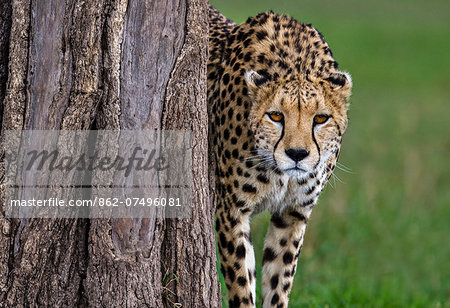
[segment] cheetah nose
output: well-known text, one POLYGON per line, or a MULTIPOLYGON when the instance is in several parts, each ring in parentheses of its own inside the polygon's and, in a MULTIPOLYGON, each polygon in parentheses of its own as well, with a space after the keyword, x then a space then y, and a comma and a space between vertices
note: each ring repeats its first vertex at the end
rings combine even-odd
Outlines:
POLYGON ((285 150, 286 155, 292 159, 297 162, 302 160, 309 155, 309 151, 308 151, 305 149, 298 149, 290 148, 292 149, 285 150))

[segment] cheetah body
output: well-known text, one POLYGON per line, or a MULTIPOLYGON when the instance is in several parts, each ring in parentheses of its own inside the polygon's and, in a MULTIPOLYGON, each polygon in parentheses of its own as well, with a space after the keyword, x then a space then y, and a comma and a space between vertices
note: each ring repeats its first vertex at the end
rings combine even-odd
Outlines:
POLYGON ((347 126, 347 103, 352 86, 350 76, 337 70, 337 65, 327 44, 321 34, 310 25, 300 23, 289 17, 271 13, 262 13, 240 25, 235 24, 211 7, 209 13, 210 30, 208 72, 208 105, 210 117, 210 135, 216 178, 215 193, 217 197, 216 224, 221 267, 227 287, 230 307, 254 307, 256 279, 253 248, 251 243, 249 219, 250 215, 267 209, 273 214, 266 238, 263 259, 263 307, 286 307, 307 222, 319 195, 333 171, 338 155, 342 136, 347 126))

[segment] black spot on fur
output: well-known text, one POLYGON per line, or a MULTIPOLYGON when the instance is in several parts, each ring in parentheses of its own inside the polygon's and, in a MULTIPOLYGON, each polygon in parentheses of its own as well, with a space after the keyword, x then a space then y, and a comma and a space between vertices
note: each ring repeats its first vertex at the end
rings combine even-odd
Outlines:
POLYGON ((251 54, 251 52, 247 52, 244 57, 244 61, 246 62, 250 62, 252 57, 251 54))
POLYGON ((312 199, 304 201, 301 205, 303 207, 310 205, 314 203, 314 199, 312 199))
POLYGON ((227 241, 225 236, 224 233, 220 232, 222 233, 219 233, 219 240, 220 244, 224 249, 227 245, 227 241))
POLYGON ((243 191, 245 192, 252 193, 256 193, 257 191, 257 189, 253 186, 249 184, 244 184, 242 188, 243 191))
POLYGON ((230 217, 230 216, 228 217, 230 224, 231 228, 234 228, 237 224, 237 220, 230 217))
POLYGON ((236 202, 236 207, 241 207, 245 206, 245 202, 241 200, 240 200, 236 202))
POLYGON ((271 303, 273 305, 277 304, 279 300, 279 295, 276 293, 275 293, 272 298, 271 303))
POLYGON ((290 264, 293 260, 293 254, 290 252, 286 252, 283 256, 283 262, 286 264, 290 264))
POLYGON ((220 222, 219 218, 216 219, 216 224, 215 226, 217 233, 220 229, 220 222))
POLYGON ((261 173, 262 174, 258 174, 257 179, 259 181, 263 183, 267 183, 265 184, 269 183, 269 180, 265 174, 261 173))
POLYGON ((257 60, 259 63, 263 64, 265 61, 265 56, 263 52, 262 54, 258 55, 257 60))
POLYGON ((227 272, 228 277, 231 282, 234 282, 235 278, 235 272, 233 268, 232 267, 228 267, 227 272))
POLYGON ((233 167, 231 166, 229 166, 228 171, 229 175, 232 176, 233 176, 234 171, 233 173, 233 167))
POLYGON ((315 189, 315 186, 312 186, 308 188, 305 193, 306 195, 310 195, 315 189))
POLYGON ((290 214, 289 215, 301 221, 305 221, 306 223, 306 217, 302 214, 296 211, 292 211, 288 213, 290 214))
POLYGON ((293 277, 295 273, 296 269, 296 268, 295 264, 291 272, 291 276, 293 277))
POLYGON ((240 300, 239 296, 235 295, 233 299, 229 301, 229 308, 238 308, 240 305, 240 300))
POLYGON ((233 112, 233 108, 230 108, 228 111, 228 117, 231 121, 232 119, 234 110, 233 112))
POLYGON ((286 228, 288 226, 284 220, 283 219, 283 218, 276 214, 273 214, 271 220, 275 227, 280 228, 286 228))
POLYGON ((239 245, 236 249, 236 257, 240 259, 241 259, 245 258, 246 252, 245 248, 243 244, 239 245))
POLYGON ((228 73, 227 73, 223 75, 222 80, 223 78, 223 83, 226 85, 229 83, 230 77, 228 73))
POLYGON ((263 259, 263 264, 267 262, 269 262, 273 261, 276 257, 276 255, 272 248, 268 247, 264 250, 263 259))
POLYGON ((250 209, 248 208, 244 208, 246 209, 242 209, 241 212, 243 214, 248 213, 246 212, 250 212, 250 209))
POLYGON ((278 274, 276 274, 272 276, 270 280, 271 287, 272 289, 276 289, 277 285, 278 287, 279 278, 278 274))
POLYGON ((247 281, 247 279, 241 276, 239 277, 238 277, 237 281, 240 286, 244 287, 246 285, 247 281))
POLYGON ((242 128, 238 125, 237 127, 236 125, 235 131, 237 136, 241 136, 242 132, 242 128))
POLYGON ((263 40, 268 35, 266 31, 262 30, 260 32, 259 30, 256 34, 256 35, 258 39, 259 40, 263 40))
POLYGON ((238 175, 241 176, 242 176, 243 172, 243 170, 239 167, 238 166, 237 170, 236 170, 238 175))
POLYGON ((234 249, 235 249, 232 241, 229 241, 227 246, 227 250, 230 255, 234 253, 234 249))
POLYGON ((307 180, 305 179, 304 179, 297 180, 298 184, 301 185, 305 185, 307 182, 307 180))
POLYGON ((268 82, 269 80, 269 78, 268 77, 263 75, 259 78, 257 78, 253 80, 256 86, 260 86, 268 82))

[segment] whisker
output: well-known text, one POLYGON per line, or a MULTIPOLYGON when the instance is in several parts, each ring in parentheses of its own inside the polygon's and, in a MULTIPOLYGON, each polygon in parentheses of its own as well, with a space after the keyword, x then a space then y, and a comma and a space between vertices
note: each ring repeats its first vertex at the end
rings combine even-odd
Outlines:
POLYGON ((344 184, 345 184, 333 171, 332 176, 336 181, 336 179, 340 182, 344 184))
MULTIPOLYGON (((336 182, 334 178, 333 177, 334 183, 330 182, 332 181, 328 181, 328 183, 334 190, 335 188, 336 182)), ((327 184, 325 187, 328 186, 327 184)))
POLYGON ((275 172, 275 168, 272 164, 272 166, 270 166, 268 176, 269 178, 272 177, 272 176, 275 172))
POLYGON ((251 167, 252 168, 256 168, 261 166, 262 167, 270 167, 272 165, 272 161, 267 159, 266 160, 262 160, 257 164, 251 167))
POLYGON ((354 174, 354 172, 352 172, 352 169, 348 167, 341 163, 337 162, 336 161, 336 166, 338 169, 348 173, 354 174))
POLYGON ((245 157, 244 158, 243 160, 245 161, 258 159, 265 158, 265 156, 261 155, 257 155, 253 156, 249 156, 245 157))
POLYGON ((341 166, 335 165, 338 170, 339 168, 339 170, 344 172, 347 173, 351 174, 355 174, 355 172, 353 172, 347 169, 342 168, 341 166))

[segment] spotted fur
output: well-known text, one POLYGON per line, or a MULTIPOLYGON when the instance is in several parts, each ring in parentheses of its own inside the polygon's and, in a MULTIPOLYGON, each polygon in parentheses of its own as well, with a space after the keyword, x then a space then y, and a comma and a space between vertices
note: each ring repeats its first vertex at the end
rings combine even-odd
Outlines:
POLYGON ((259 14, 240 25, 235 24, 211 7, 209 13, 210 29, 208 73, 208 95, 210 118, 210 135, 215 160, 217 205, 216 218, 216 227, 222 272, 227 286, 230 307, 254 307, 256 278, 254 255, 251 239, 249 219, 250 215, 268 209, 272 214, 263 254, 263 307, 287 307, 289 295, 308 220, 319 195, 333 171, 338 156, 342 136, 347 126, 347 104, 352 85, 350 75, 338 71, 338 65, 322 35, 310 25, 301 23, 289 17, 275 14, 271 12, 259 14))

